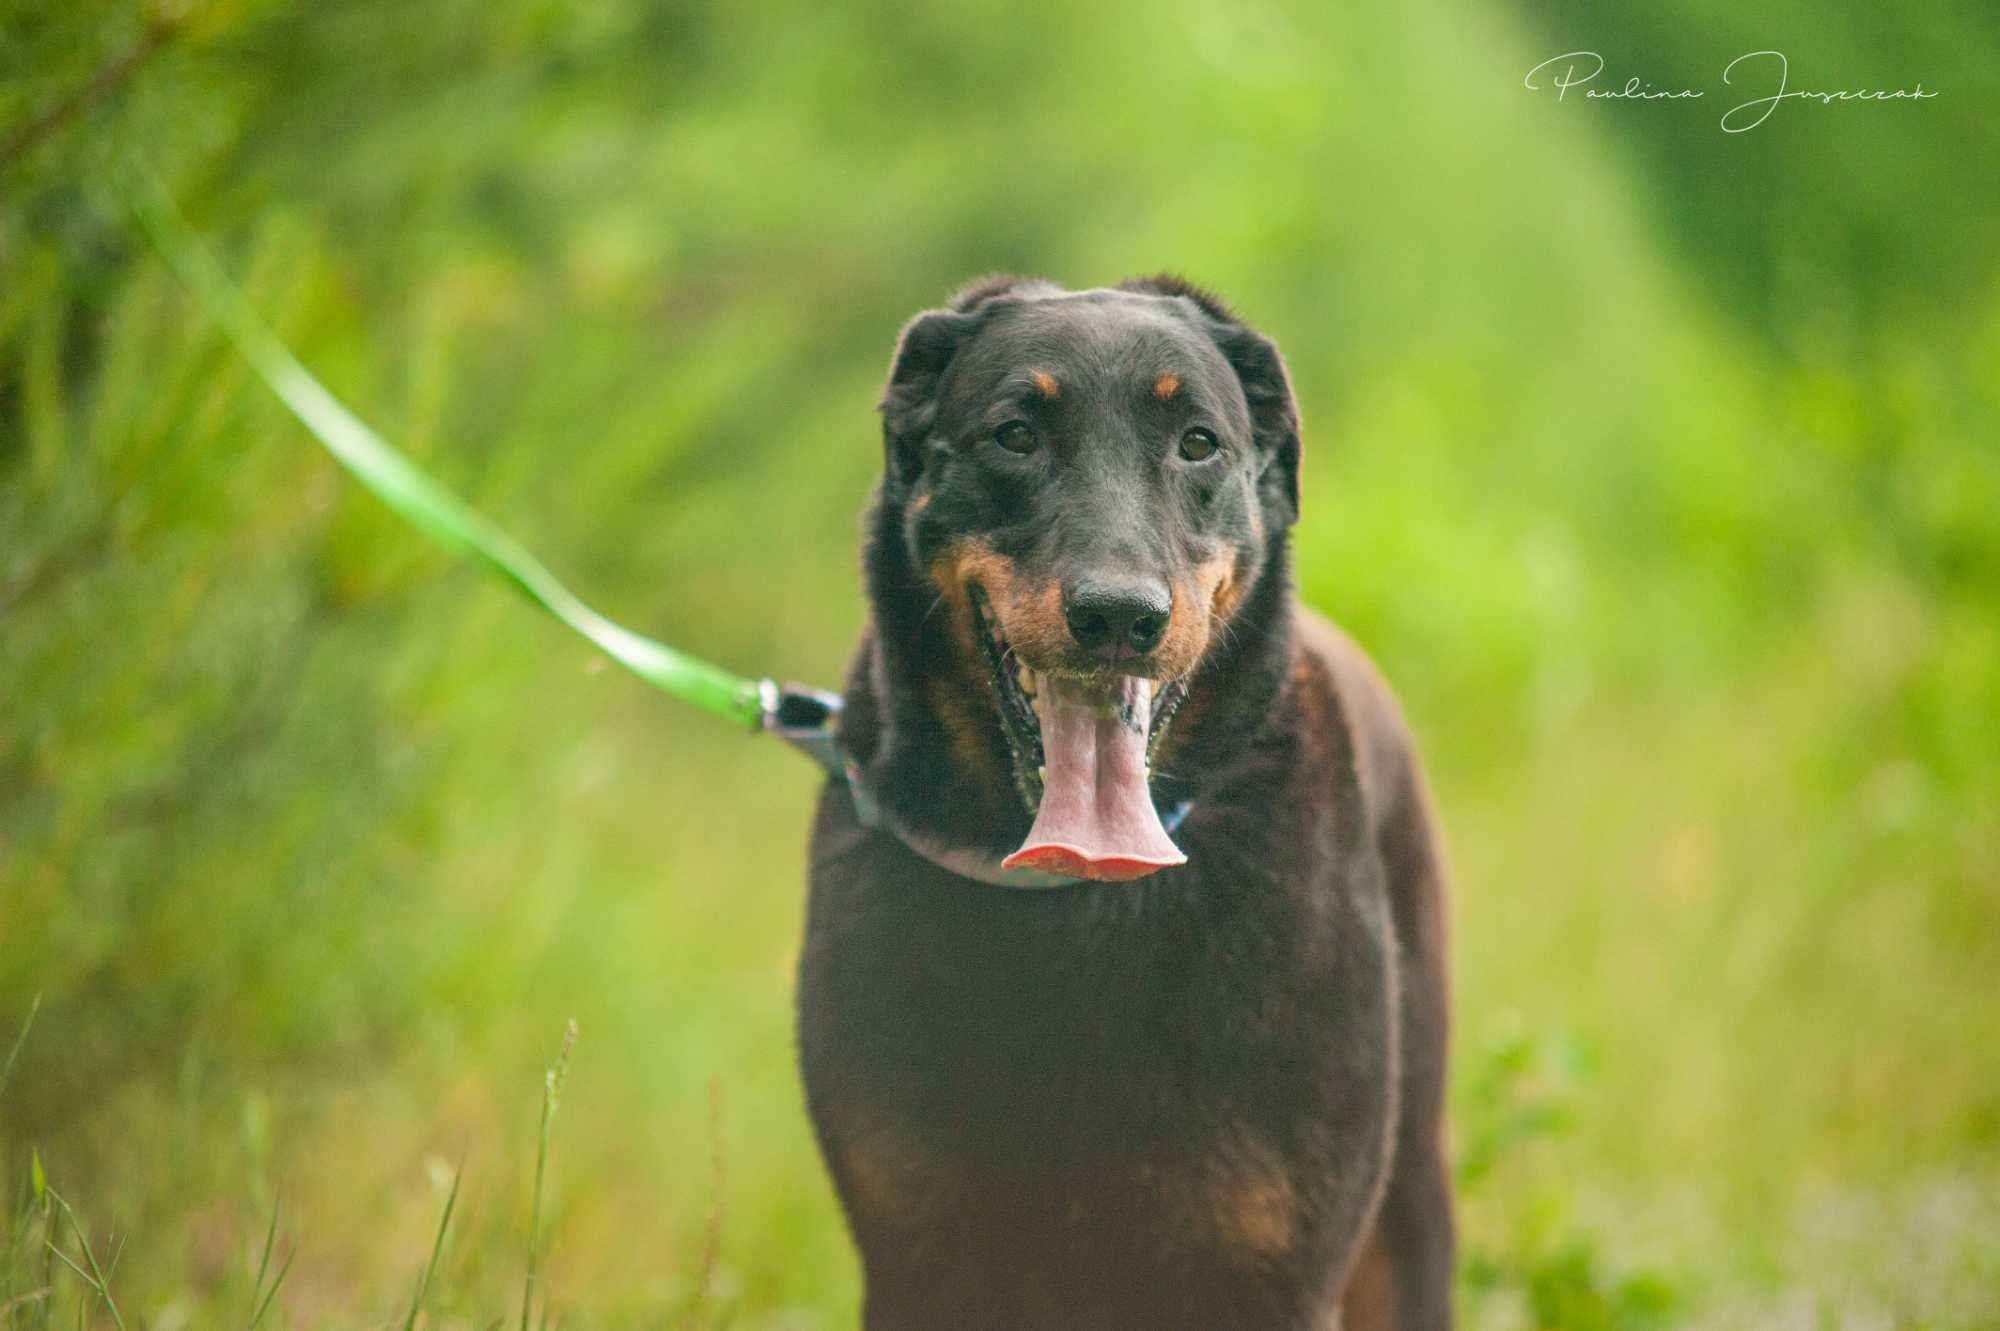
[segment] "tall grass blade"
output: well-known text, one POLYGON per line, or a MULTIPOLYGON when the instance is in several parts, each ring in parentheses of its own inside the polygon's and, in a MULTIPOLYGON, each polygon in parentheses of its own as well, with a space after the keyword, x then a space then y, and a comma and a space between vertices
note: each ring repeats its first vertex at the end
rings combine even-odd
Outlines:
POLYGON ((76 1238, 90 1269, 86 1271, 57 1247, 51 1238, 48 1242, 49 1250, 80 1276, 104 1303, 120 1331, 127 1331, 121 1313, 109 1289, 107 1277, 97 1261, 84 1229, 67 1201, 51 1188, 47 1194, 63 1214, 76 1238))
POLYGON ((0 1065, 0 1095, 4 1092, 17 1058, 31 1030, 39 1010, 43 995, 38 992, 32 998, 29 1011, 6 1058, 4 1065, 0 1065))
POLYGON ((572 1017, 566 1024, 564 1036, 555 1060, 545 1072, 543 1104, 532 1198, 527 1265, 520 1319, 520 1331, 529 1331, 531 1314, 538 1276, 541 1209, 546 1160, 553 1122, 560 1101, 570 1059, 579 1031, 577 1021, 572 1017))
POLYGON ((462 1160, 454 1176, 427 1265, 420 1278, 407 1316, 403 1325, 403 1331, 413 1331, 423 1307, 438 1264, 462 1178, 463 1166, 462 1160))
POLYGON ((274 1197, 271 1213, 257 1271, 253 1283, 251 1301, 253 1314, 267 1274, 274 1243, 279 1211, 278 1200, 274 1197))
POLYGON ((287 1275, 296 1255, 296 1247, 285 1258, 248 1324, 246 1331, 255 1331, 273 1302, 287 1275))
POLYGON ((296 1255, 296 1248, 287 1256, 267 1289, 265 1283, 275 1245, 275 1236, 280 1210, 280 1199, 274 1197, 271 1215, 251 1295, 251 1314, 245 1331, 254 1331, 268 1310, 290 1267, 292 1260, 296 1255))

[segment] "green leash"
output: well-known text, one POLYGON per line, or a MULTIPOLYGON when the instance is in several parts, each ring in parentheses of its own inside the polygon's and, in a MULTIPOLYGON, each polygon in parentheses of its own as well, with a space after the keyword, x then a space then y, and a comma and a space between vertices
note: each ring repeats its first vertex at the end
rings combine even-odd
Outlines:
MULTIPOLYGON (((146 234, 177 276, 270 389, 343 467, 392 509, 450 551, 469 555, 643 679, 678 699, 786 741, 847 787, 861 825, 891 832, 915 853, 965 878, 1008 888, 1040 889, 1070 886, 1078 880, 1036 870, 1006 868, 976 850, 939 844, 923 833, 898 826, 875 799, 861 769, 839 744, 840 695, 804 687, 743 678, 609 621, 566 588, 546 566, 482 514, 453 494, 344 407, 257 318, 249 304, 181 218, 162 183, 148 172, 133 171, 138 187, 124 191, 146 234)), ((1164 815, 1170 831, 1188 814, 1186 801, 1164 815)))
POLYGON ((543 563, 489 519, 447 489, 348 410, 270 332, 179 215, 160 180, 148 173, 136 172, 138 188, 125 192, 146 234, 174 272, 261 379, 338 462, 387 505, 446 549, 471 556, 648 683, 683 701, 752 729, 776 731, 797 744, 811 733, 829 741, 838 700, 811 690, 779 688, 773 681, 746 679, 612 622, 571 592, 543 563))

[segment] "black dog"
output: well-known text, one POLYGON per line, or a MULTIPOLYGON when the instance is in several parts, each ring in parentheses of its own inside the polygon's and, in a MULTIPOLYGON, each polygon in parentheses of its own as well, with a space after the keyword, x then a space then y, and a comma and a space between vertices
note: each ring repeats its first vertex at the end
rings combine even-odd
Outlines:
POLYGON ((1293 601, 1287 562, 1301 451, 1295 403, 1278 350, 1203 292, 1167 277, 1072 293, 1040 280, 986 279, 905 328, 883 400, 886 470, 870 516, 865 571, 873 612, 848 678, 842 735, 855 779, 828 787, 813 830, 810 910, 798 984, 801 1058, 814 1125, 864 1263, 869 1331, 1439 1328, 1450 1325, 1451 1200, 1441 1137, 1447 1017, 1443 866, 1424 780, 1395 700, 1356 646, 1293 601))

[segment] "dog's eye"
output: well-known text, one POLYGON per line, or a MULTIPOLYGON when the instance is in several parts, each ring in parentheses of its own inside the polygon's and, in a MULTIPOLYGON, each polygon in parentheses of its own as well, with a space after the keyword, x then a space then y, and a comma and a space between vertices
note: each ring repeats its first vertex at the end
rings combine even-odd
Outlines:
POLYGON ((994 439, 1003 449, 1016 454, 1027 454, 1033 452, 1039 443, 1033 427, 1024 422, 1016 420, 1007 422, 996 429, 994 439))
POLYGON ((1189 461, 1196 462, 1205 461, 1215 454, 1219 446, 1216 435, 1208 429, 1197 427, 1185 432, 1181 438, 1179 448, 1180 456, 1189 461))

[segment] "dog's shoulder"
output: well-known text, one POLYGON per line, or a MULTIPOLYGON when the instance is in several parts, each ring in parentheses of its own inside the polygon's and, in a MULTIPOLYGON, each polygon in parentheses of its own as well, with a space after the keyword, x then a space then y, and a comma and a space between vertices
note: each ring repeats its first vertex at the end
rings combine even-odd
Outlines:
POLYGON ((1370 829, 1376 832, 1412 802, 1424 800, 1424 783, 1414 738, 1400 703, 1378 666, 1350 635, 1310 608, 1299 604, 1295 613, 1297 663, 1302 682, 1308 681, 1331 696, 1339 722, 1344 726, 1370 829))

